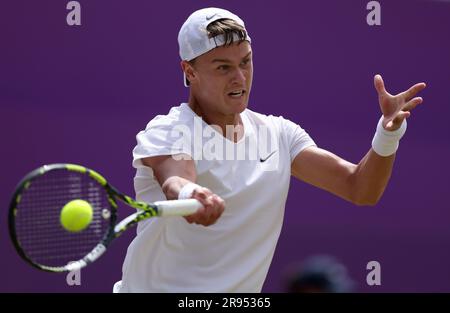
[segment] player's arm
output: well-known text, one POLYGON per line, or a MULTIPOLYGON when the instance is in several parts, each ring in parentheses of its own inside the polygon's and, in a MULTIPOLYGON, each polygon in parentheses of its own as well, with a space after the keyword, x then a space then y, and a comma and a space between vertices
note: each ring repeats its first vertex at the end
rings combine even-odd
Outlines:
POLYGON ((418 104, 422 103, 422 98, 414 96, 425 87, 424 83, 416 84, 407 90, 394 96, 388 93, 384 87, 384 83, 380 75, 375 75, 374 84, 378 94, 380 108, 383 115, 379 122, 372 144, 372 148, 357 165, 349 162, 328 151, 315 147, 309 147, 296 156, 292 163, 291 171, 294 176, 313 185, 326 190, 351 202, 360 205, 375 205, 381 197, 390 178, 397 148, 398 142, 406 130, 406 118, 410 116, 411 112, 418 104))
POLYGON ((175 158, 169 155, 165 156, 148 157, 141 160, 144 165, 152 168, 154 174, 168 200, 178 199, 181 192, 185 192, 189 187, 189 198, 194 198, 200 201, 204 206, 195 213, 184 218, 190 223, 195 223, 207 226, 214 224, 224 211, 224 201, 218 196, 214 194, 207 188, 196 185, 192 185, 196 182, 197 177, 196 172, 195 163, 188 155, 184 155, 180 158, 175 158))
POLYGON ((328 151, 315 147, 309 147, 298 154, 292 163, 291 169, 292 175, 301 180, 332 193, 357 205, 372 205, 376 204, 382 195, 389 180, 395 158, 395 154, 388 157, 384 157, 380 156, 371 149, 357 165, 347 161, 328 151))

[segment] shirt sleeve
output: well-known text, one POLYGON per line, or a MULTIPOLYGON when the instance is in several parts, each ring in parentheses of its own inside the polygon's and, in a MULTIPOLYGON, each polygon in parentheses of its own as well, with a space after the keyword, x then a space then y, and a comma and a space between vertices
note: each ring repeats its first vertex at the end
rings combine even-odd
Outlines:
POLYGON ((289 148, 291 163, 299 153, 305 149, 311 146, 316 146, 316 144, 307 132, 297 124, 289 120, 285 119, 281 115, 280 119, 281 119, 283 133, 286 137, 289 148))
POLYGON ((146 129, 138 133, 136 137, 137 144, 133 150, 133 167, 137 168, 142 165, 141 160, 143 158, 155 156, 183 154, 191 155, 190 138, 191 132, 189 128, 181 123, 162 117, 151 121, 147 126, 146 129))

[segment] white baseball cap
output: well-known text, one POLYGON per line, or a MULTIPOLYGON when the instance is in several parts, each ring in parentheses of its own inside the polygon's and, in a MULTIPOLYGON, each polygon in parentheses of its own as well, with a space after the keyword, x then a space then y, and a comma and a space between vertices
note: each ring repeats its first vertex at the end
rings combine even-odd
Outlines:
MULTIPOLYGON (((198 10, 192 13, 184 23, 181 28, 178 35, 179 50, 180 56, 182 60, 190 61, 203 54, 215 48, 225 44, 224 36, 220 35, 209 39, 207 29, 208 25, 217 20, 222 19, 230 19, 234 21, 245 29, 245 24, 238 16, 224 9, 211 7, 198 10)), ((245 40, 252 42, 246 30, 246 36, 245 40)), ((184 83, 186 87, 188 87, 185 75, 184 73, 184 83)), ((237 35, 234 35, 233 40, 238 40, 237 35)))

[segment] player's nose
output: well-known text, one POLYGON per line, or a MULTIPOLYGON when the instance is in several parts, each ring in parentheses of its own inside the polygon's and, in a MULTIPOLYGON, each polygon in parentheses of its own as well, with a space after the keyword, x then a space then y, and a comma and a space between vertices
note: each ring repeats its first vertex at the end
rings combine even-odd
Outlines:
POLYGON ((246 77, 244 72, 241 68, 237 68, 234 72, 233 79, 233 84, 237 84, 242 85, 246 82, 246 77))

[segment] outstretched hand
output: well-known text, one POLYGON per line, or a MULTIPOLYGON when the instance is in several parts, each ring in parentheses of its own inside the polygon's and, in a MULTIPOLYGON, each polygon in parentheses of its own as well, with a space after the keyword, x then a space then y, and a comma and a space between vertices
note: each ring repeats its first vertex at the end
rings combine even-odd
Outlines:
POLYGON ((418 83, 414 85, 407 90, 396 95, 392 95, 386 91, 382 77, 377 74, 374 78, 375 89, 377 90, 380 107, 383 114, 383 126, 386 130, 391 131, 397 130, 401 125, 404 120, 410 116, 411 112, 415 107, 423 102, 422 97, 415 97, 415 95, 426 87, 426 83, 418 83))

